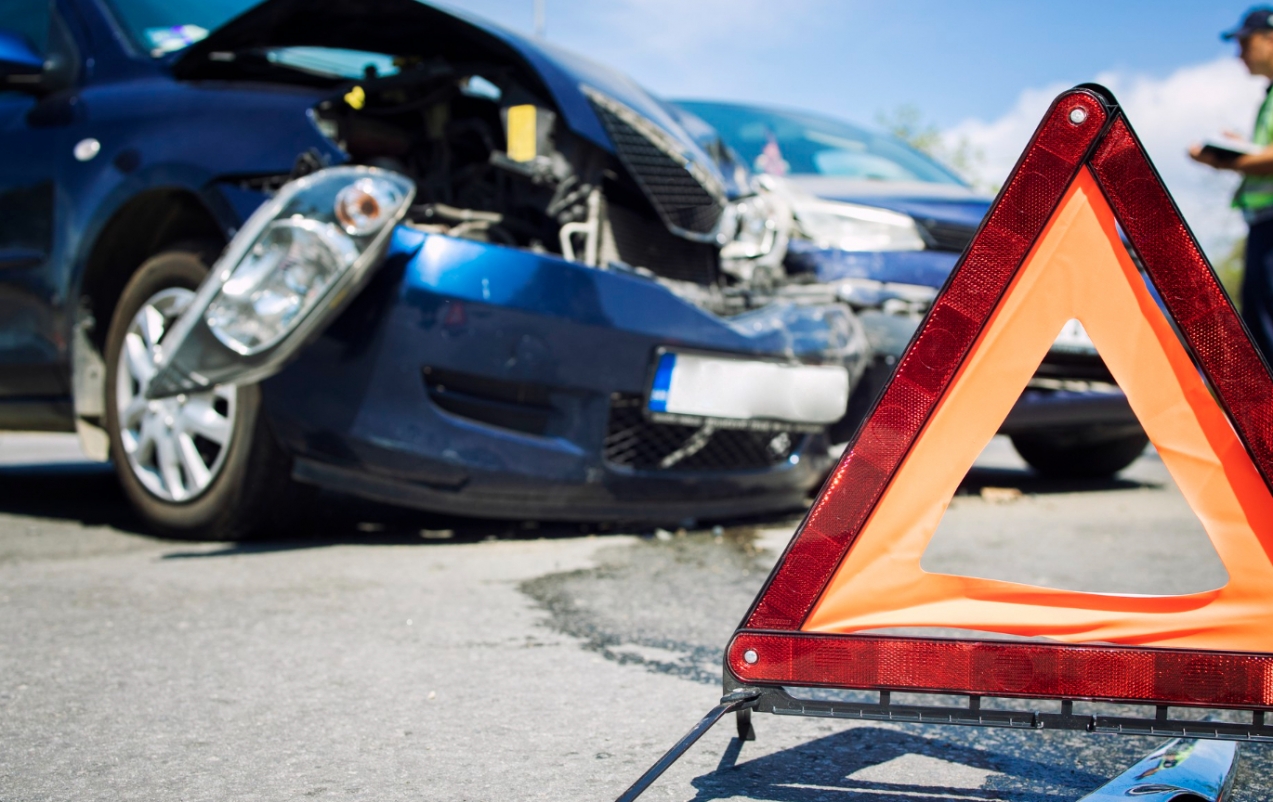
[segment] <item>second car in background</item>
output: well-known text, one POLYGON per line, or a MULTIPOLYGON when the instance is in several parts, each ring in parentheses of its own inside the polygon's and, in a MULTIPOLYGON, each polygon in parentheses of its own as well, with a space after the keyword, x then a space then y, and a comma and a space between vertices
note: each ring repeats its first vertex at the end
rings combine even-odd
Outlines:
MULTIPOLYGON (((803 274, 820 289, 830 287, 859 314, 873 346, 876 359, 852 397, 850 413, 835 429, 836 439, 846 440, 866 412, 938 291, 973 237, 992 203, 950 170, 896 138, 815 114, 717 102, 677 101, 677 107, 709 124, 740 160, 762 175, 761 183, 789 204, 795 221, 785 266, 792 278, 803 274)), ((1110 475, 1132 463, 1149 442, 1124 397, 1077 319, 1067 324, 1001 428, 1025 460, 1042 474, 1074 477, 1110 475)))

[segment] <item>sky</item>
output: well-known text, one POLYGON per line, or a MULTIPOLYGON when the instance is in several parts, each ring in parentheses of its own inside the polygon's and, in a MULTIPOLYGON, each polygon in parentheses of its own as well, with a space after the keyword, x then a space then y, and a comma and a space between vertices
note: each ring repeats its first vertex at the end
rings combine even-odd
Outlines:
MULTIPOLYGON (((869 126, 906 105, 918 110, 923 121, 941 130, 950 150, 962 144, 976 156, 969 174, 982 187, 1001 184, 1053 96, 1067 87, 1095 79, 1114 90, 1185 215, 1213 260, 1223 255, 1245 228, 1228 203, 1235 181, 1189 161, 1183 153, 1188 144, 1229 127, 1248 134, 1266 82, 1249 77, 1219 33, 1234 26, 1247 8, 1245 3, 1120 0, 1053 2, 986 0, 971 2, 838 0, 544 0, 547 41, 623 71, 656 94, 671 98, 728 99, 814 110, 869 126)), ((525 34, 534 26, 534 0, 450 0, 454 4, 525 34)))

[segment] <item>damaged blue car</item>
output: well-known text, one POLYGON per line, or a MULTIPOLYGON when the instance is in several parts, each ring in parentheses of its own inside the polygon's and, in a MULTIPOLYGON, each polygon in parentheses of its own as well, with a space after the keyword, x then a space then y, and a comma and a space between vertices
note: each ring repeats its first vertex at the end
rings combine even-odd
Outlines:
POLYGON ((154 529, 178 537, 240 538, 285 528, 306 488, 321 488, 430 511, 512 519, 676 521, 798 508, 829 467, 828 430, 840 423, 872 357, 862 321, 834 292, 786 292, 791 210, 723 149, 705 145, 693 122, 612 71, 464 15, 409 0, 175 0, 10 0, 0 19, 0 428, 75 430, 90 457, 112 461, 126 495, 154 529))

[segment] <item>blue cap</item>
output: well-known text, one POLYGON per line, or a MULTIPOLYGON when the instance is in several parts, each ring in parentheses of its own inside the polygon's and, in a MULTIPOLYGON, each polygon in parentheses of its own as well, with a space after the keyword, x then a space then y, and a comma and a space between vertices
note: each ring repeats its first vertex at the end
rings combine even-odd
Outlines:
POLYGON ((1238 27, 1221 35, 1222 39, 1227 40, 1240 39, 1258 32, 1273 30, 1273 6, 1258 6, 1249 9, 1238 27))

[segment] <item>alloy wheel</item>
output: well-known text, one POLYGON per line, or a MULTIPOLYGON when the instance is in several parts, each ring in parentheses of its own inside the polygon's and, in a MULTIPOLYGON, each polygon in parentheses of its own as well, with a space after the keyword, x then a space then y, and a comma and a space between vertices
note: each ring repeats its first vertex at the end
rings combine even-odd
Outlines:
POLYGON ((212 390, 158 399, 146 399, 145 391, 156 370, 157 350, 164 334, 192 301, 196 293, 186 288, 167 288, 150 297, 135 314, 125 334, 116 371, 116 399, 121 442, 132 473, 151 494, 167 502, 189 502, 207 490, 224 465, 234 429, 237 389, 231 385, 216 386, 212 390))

